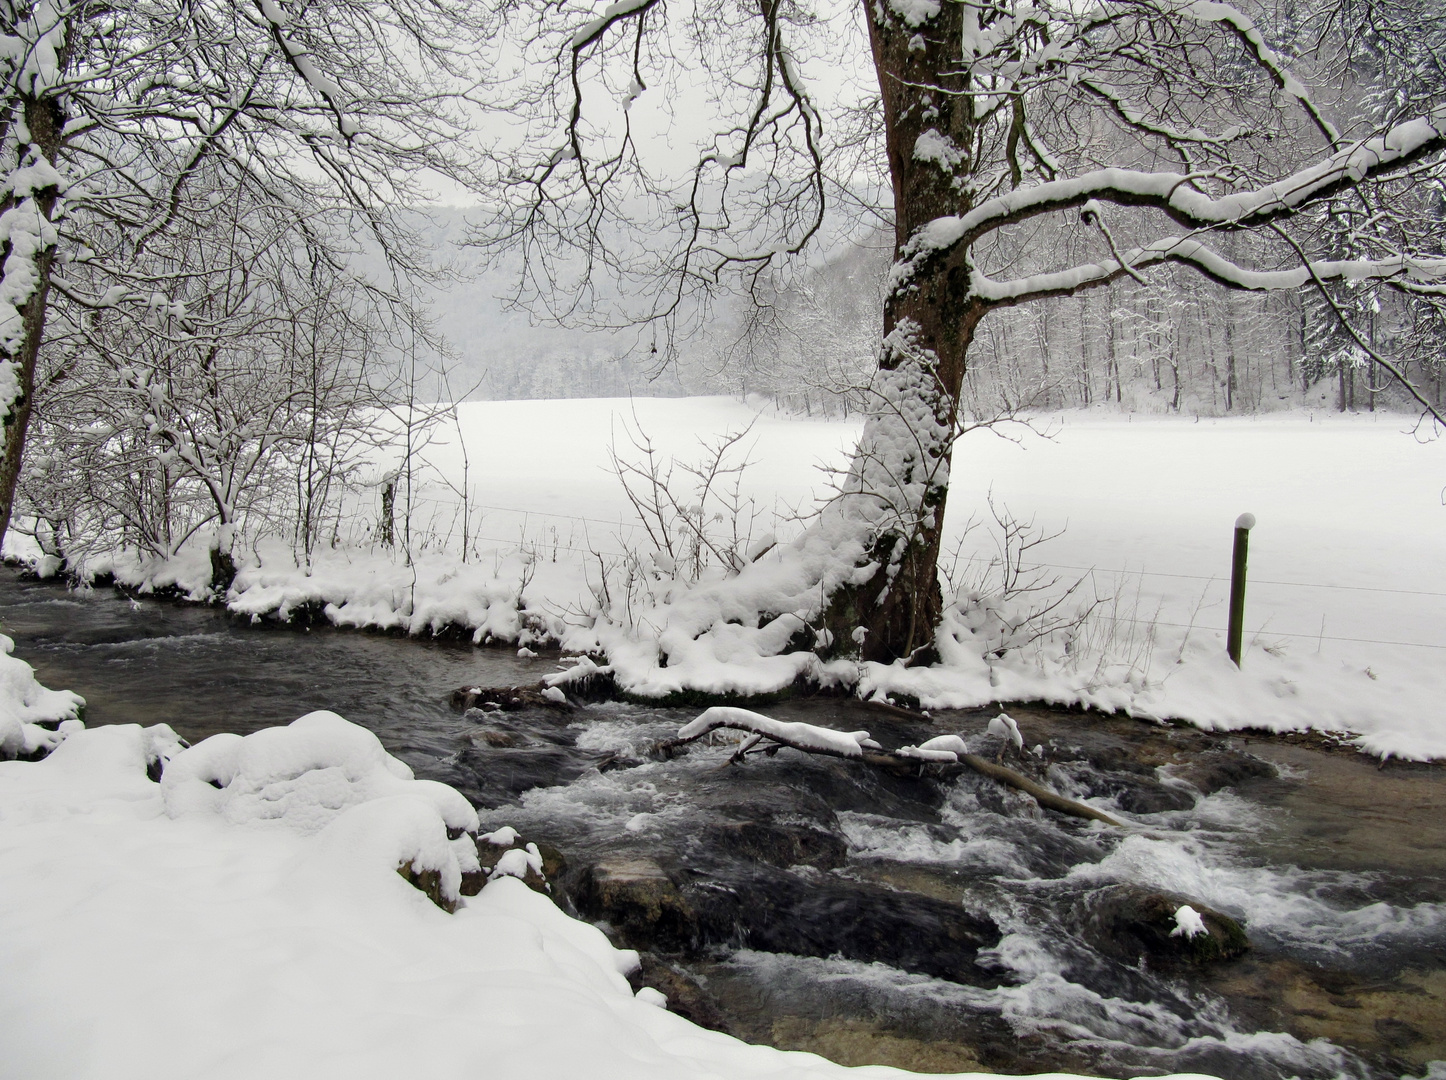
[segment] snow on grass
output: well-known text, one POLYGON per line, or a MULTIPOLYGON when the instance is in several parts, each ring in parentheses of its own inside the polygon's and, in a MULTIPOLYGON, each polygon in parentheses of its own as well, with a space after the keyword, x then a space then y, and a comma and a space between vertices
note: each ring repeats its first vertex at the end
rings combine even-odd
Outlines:
MULTIPOLYGON (((168 730, 120 724, 86 731, 73 721, 67 739, 43 762, 0 762, 0 997, 0 1077, 57 1080, 247 1080, 268 1076, 363 1079, 408 1076, 647 1080, 825 1080, 861 1074, 807 1054, 748 1045, 666 1012, 658 991, 633 993, 624 975, 638 966, 637 954, 613 948, 600 930, 569 917, 507 870, 449 915, 396 873, 400 863, 446 860, 448 820, 460 795, 410 791, 403 770, 367 733, 330 714, 313 714, 285 728, 265 729, 243 739, 219 736, 182 751, 168 730), (226 790, 244 782, 282 795, 281 813, 231 813, 226 790), (159 784, 146 777, 160 750, 172 756, 159 784), (211 788, 214 806, 193 797, 195 784, 211 788)), ((515 863, 535 862, 535 852, 512 849, 515 863)), ((907 1076, 878 1066, 862 1076, 907 1076)))
MULTIPOLYGON (((574 653, 600 652, 613 678, 634 694, 659 697, 682 690, 763 695, 805 679, 876 697, 908 695, 930 709, 1035 699, 1193 722, 1208 728, 1322 729, 1353 733, 1371 753, 1412 758, 1446 757, 1446 618, 1446 444, 1416 439, 1401 415, 1275 414, 1252 418, 1135 417, 1074 412, 1038 419, 1053 439, 1020 432, 1017 443, 975 432, 959 443, 951 473, 945 549, 964 533, 955 575, 960 589, 936 641, 944 663, 925 670, 819 659, 806 649, 824 578, 851 537, 804 529, 787 514, 827 491, 822 465, 845 466, 861 422, 788 417, 732 398, 475 402, 460 406, 474 519, 468 562, 458 559, 457 495, 438 480, 420 492, 421 521, 446 523, 423 535, 411 565, 395 551, 355 544, 318 551, 310 573, 298 568, 288 546, 265 540, 246 552, 228 604, 254 616, 315 608, 336 623, 430 633, 447 626, 525 647, 552 638, 574 653), (627 450, 623 425, 644 430, 663 454, 697 461, 702 443, 752 422, 744 494, 781 519, 763 524, 780 542, 731 579, 716 573, 691 586, 648 562, 651 545, 606 464, 611 444, 627 450), (1000 596, 997 529, 964 525, 987 516, 989 498, 1016 518, 1062 536, 1035 551, 1047 587, 1032 595, 1000 596), (1234 522, 1253 513, 1242 669, 1225 657, 1226 602, 1234 522), (1101 600, 1078 628, 1034 636, 1018 620, 1077 581, 1080 587, 1061 610, 1101 600)), ((203 545, 161 566, 120 554, 110 568, 132 585, 204 590, 210 564, 203 545)), ((434 466, 460 488, 463 453, 456 436, 427 448, 434 466)), ((359 507, 353 529, 364 534, 371 508, 359 507)))

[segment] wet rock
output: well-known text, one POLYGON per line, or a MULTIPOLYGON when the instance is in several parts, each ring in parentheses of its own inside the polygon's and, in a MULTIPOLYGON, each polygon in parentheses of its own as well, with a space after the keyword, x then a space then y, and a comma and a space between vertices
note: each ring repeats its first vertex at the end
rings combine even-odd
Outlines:
POLYGON ((443 895, 440 871, 433 869, 418 869, 413 862, 408 861, 399 865, 397 871, 408 883, 422 892, 437 906, 450 914, 456 911, 457 904, 443 895))
POLYGON ((571 782, 594 768, 604 755, 579 751, 571 747, 551 745, 519 746, 511 748, 472 744, 464 748, 460 761, 469 772, 455 784, 472 800, 483 807, 494 807, 510 802, 522 793, 537 787, 550 787, 571 782))
POLYGON ((912 1037, 893 1032, 875 1021, 856 1018, 781 1016, 774 1020, 769 1033, 769 1042, 780 1049, 805 1051, 818 1054, 845 1066, 884 1065, 915 1072, 936 1073, 977 1073, 988 1071, 972 1047, 947 1041, 912 1037))
POLYGON ((699 982, 680 967, 665 960, 651 952, 641 952, 639 969, 628 977, 635 992, 645 986, 658 990, 666 997, 668 1010, 682 1016, 700 1027, 733 1034, 717 1001, 699 982))
POLYGON ((1167 767, 1170 777, 1187 782, 1203 795, 1208 795, 1220 790, 1237 786, 1245 780, 1277 776, 1275 766, 1261 759, 1239 751, 1220 749, 1205 752, 1184 764, 1167 767))
POLYGON ((1423 1039, 1422 1033, 1405 1021, 1390 1017, 1375 1019, 1373 1026, 1384 1044, 1396 1050, 1409 1048, 1423 1039))
POLYGON ((479 746, 484 745, 496 748, 515 748, 520 745, 520 739, 516 734, 495 728, 481 728, 471 733, 468 737, 473 744, 479 746))
POLYGON ((463 871, 462 882, 459 891, 462 896, 477 896, 488 881, 488 873, 486 869, 474 871, 463 871))
POLYGON ((967 913, 960 905, 819 872, 793 873, 755 862, 720 861, 706 870, 691 866, 668 870, 648 857, 614 856, 586 868, 571 879, 569 895, 580 915, 606 924, 625 947, 689 956, 704 956, 717 949, 744 948, 814 957, 838 956, 867 963, 876 962, 969 985, 996 986, 998 977, 976 963, 979 951, 997 944, 1001 935, 992 921, 967 913))
POLYGON ((694 918, 701 941, 804 956, 825 957, 838 956, 867 963, 880 962, 904 970, 973 985, 995 985, 995 977, 975 963, 979 950, 998 944, 1000 933, 991 921, 971 915, 959 905, 822 873, 789 873, 765 866, 741 864, 708 872, 691 870, 678 887, 694 918))
POLYGON ((1148 814, 1191 809, 1195 801, 1189 792, 1165 784, 1150 777, 1121 772, 1101 774, 1091 785, 1091 794, 1113 798, 1118 806, 1127 813, 1148 814))
POLYGON ((1073 921, 1076 932, 1102 954, 1132 965, 1142 960, 1157 966, 1203 965, 1239 957, 1251 947, 1247 936, 1236 920, 1190 899, 1133 885, 1117 885, 1095 892, 1084 901, 1085 908, 1073 921), (1206 931, 1192 936, 1177 932, 1176 912, 1186 904, 1198 913, 1206 931))
POLYGON ((464 872, 461 893, 465 896, 477 895, 492 876, 497 864, 511 850, 522 850, 541 859, 543 869, 540 873, 530 864, 519 879, 534 891, 551 896, 550 881, 561 873, 565 867, 565 861, 561 853, 552 845, 531 843, 520 837, 515 837, 510 844, 497 844, 484 839, 475 838, 478 853, 479 871, 464 872))
POLYGON ((711 849, 725 855, 764 862, 780 867, 803 865, 824 869, 832 869, 843 866, 847 860, 848 846, 846 839, 839 833, 805 824, 788 823, 782 824, 772 821, 727 822, 706 829, 703 841, 711 849))
POLYGON ((606 921, 624 945, 641 950, 652 949, 670 952, 683 952, 695 947, 699 939, 696 916, 667 873, 656 861, 640 856, 622 855, 607 858, 583 869, 569 881, 569 897, 579 913, 589 919, 606 921))
POLYGON ((465 713, 469 710, 510 712, 533 708, 540 708, 562 711, 570 710, 574 706, 564 696, 538 685, 515 687, 492 687, 468 686, 459 688, 451 694, 452 706, 465 713))

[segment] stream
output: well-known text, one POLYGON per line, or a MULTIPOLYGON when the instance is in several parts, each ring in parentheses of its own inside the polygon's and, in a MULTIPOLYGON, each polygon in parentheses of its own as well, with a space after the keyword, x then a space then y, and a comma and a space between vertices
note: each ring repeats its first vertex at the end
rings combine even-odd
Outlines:
MULTIPOLYGON (((325 707, 369 728, 419 775, 451 784, 475 802, 487 827, 509 825, 546 848, 555 898, 646 956, 641 978, 664 991, 676 1011, 750 1041, 820 1053, 846 1064, 891 1064, 922 1071, 1079 1072, 1116 1077, 1195 1071, 1244 1080, 1446 1076, 1446 768, 1367 759, 1326 739, 1219 735, 1092 714, 1011 705, 1030 750, 1004 761, 1124 820, 1121 830, 1041 811, 1030 798, 970 771, 880 769, 786 750, 730 767, 728 741, 693 745, 665 760, 652 749, 700 711, 613 703, 459 712, 448 703, 456 687, 534 684, 557 659, 352 632, 254 627, 216 610, 40 583, 0 569, 0 626, 44 684, 84 695, 87 724, 165 722, 191 742, 221 731, 250 732, 325 707), (1199 963, 1149 923, 1151 911, 1183 901, 1239 921, 1252 946, 1240 956, 1199 963)), ((983 732, 995 710, 936 714, 931 723, 820 696, 762 709, 780 719, 869 732, 887 747, 959 732, 991 759, 1004 748, 983 732)))

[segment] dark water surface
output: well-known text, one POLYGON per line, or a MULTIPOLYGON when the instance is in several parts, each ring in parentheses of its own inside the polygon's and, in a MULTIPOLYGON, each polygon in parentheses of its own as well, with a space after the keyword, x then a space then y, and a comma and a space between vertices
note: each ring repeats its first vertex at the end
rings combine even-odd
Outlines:
POLYGON ((28 580, 9 567, 0 569, 0 630, 16 640, 16 653, 33 666, 43 685, 73 690, 87 700, 86 723, 166 723, 191 742, 225 731, 244 733, 290 721, 314 709, 329 709, 376 732, 389 750, 424 772, 438 758, 454 754, 467 725, 447 703, 452 689, 469 682, 506 685, 535 680, 553 665, 520 659, 508 651, 326 629, 302 631, 256 627, 214 608, 143 599, 132 601, 109 589, 72 591, 54 583, 28 580))
MULTIPOLYGON (((1446 1025, 1446 769, 1375 762, 1308 742, 1219 736, 1107 717, 1010 707, 1040 757, 1019 765, 1127 820, 1121 831, 1041 812, 1030 800, 975 774, 898 775, 789 751, 729 768, 730 746, 698 746, 669 761, 648 752, 698 711, 614 704, 459 715, 447 702, 457 686, 531 684, 554 665, 503 651, 355 633, 254 628, 218 611, 31 582, 0 570, 0 626, 44 684, 84 695, 87 724, 166 722, 192 742, 219 731, 249 732, 324 707, 366 726, 419 773, 466 792, 490 826, 509 824, 566 856, 558 897, 592 912, 621 943, 649 951, 682 982, 665 988, 672 999, 696 991, 722 1027, 750 1040, 823 1053, 847 1064, 886 1063, 927 1071, 1072 1071, 1118 1076, 1200 1071, 1232 1079, 1445 1077, 1446 1025), (1240 920, 1255 947, 1243 957, 1207 968, 1144 962, 1102 932, 1111 900, 1153 892, 1185 897, 1240 920), (596 899, 602 866, 660 880, 668 890, 661 919, 596 899)), ((887 746, 958 731, 991 756, 986 712, 939 715, 931 728, 830 698, 767 709, 780 718, 873 732, 887 746)))

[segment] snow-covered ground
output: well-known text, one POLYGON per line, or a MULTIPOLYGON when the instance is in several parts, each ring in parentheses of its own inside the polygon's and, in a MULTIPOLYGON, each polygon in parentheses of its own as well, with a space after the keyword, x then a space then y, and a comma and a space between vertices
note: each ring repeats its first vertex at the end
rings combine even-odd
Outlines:
MULTIPOLYGON (((1018 427, 966 435, 956 452, 946 529, 961 542, 954 580, 967 591, 950 618, 946 665, 922 671, 835 662, 824 670, 803 655, 775 656, 787 628, 743 628, 692 641, 715 610, 680 617, 672 582, 649 580, 623 595, 630 551, 649 569, 652 545, 609 467, 609 447, 637 461, 627 430, 647 432, 662 456, 697 462, 717 435, 754 425, 740 446, 751 463, 741 479, 758 515, 743 529, 755 542, 772 531, 784 542, 803 528, 790 514, 827 492, 827 468, 843 467, 861 423, 788 416, 729 398, 485 402, 461 405, 470 514, 468 561, 459 560, 463 442, 443 429, 426 452, 435 469, 415 504, 412 567, 384 551, 354 546, 321 552, 309 576, 297 569, 288 549, 262 543, 238 579, 231 606, 257 614, 317 601, 336 622, 427 630, 455 622, 502 640, 560 637, 571 650, 606 647, 621 682, 642 694, 680 688, 776 690, 802 673, 855 685, 865 693, 910 694, 928 707, 967 706, 1017 698, 1079 703, 1219 727, 1318 728, 1355 732, 1370 752, 1417 758, 1446 756, 1446 443, 1417 438, 1401 415, 1286 414, 1217 420, 1068 413, 1038 419, 1048 439, 1018 427), (1233 523, 1241 512, 1253 512, 1243 669, 1234 669, 1223 653, 1233 523), (995 508, 1058 538, 1025 553, 1042 589, 1001 598, 995 508), (1079 582, 1064 611, 1098 600, 1081 626, 1030 642, 1006 639, 1003 626, 1079 582), (690 636, 660 669, 656 647, 671 622, 690 636), (609 579, 607 618, 597 619, 603 576, 609 579)), ((209 570, 203 550, 164 568, 119 560, 116 570, 136 583, 201 585, 209 570)), ((364 533, 372 509, 360 507, 355 525, 364 533)))
MULTIPOLYGON (((395 872, 401 864, 435 872, 448 899, 469 862, 467 842, 447 838, 477 825, 470 807, 449 787, 417 781, 367 733, 327 713, 247 737, 219 736, 183 751, 165 727, 81 727, 73 696, 46 691, 7 649, 0 653, 0 757, 33 752, 52 739, 36 723, 59 720, 64 742, 43 762, 0 761, 0 1078, 486 1075, 509 1077, 828 1078, 854 1073, 812 1056, 756 1047, 694 1027, 627 986, 631 957, 512 877, 501 875, 448 915, 395 872)), ((1016 516, 1067 531, 1038 554, 1064 585, 1091 569, 1108 602, 1084 623, 1068 652, 1048 641, 988 658, 961 621, 978 608, 956 608, 951 663, 925 672, 870 666, 853 673, 867 690, 902 690, 939 705, 1025 696, 1089 702, 1222 726, 1319 726, 1359 731, 1367 748, 1409 756, 1446 756, 1446 627, 1439 615, 1446 592, 1446 456, 1440 443, 1417 444, 1393 417, 1296 416, 1196 423, 1059 416, 1054 441, 969 436, 958 455, 951 506, 953 531, 992 494, 1016 516), (1244 671, 1223 660, 1223 592, 1233 520, 1242 510, 1256 513, 1244 671)), ((467 563, 434 549, 406 568, 385 552, 328 550, 309 578, 279 549, 244 570, 230 603, 251 612, 322 600, 337 620, 425 628, 457 621, 504 639, 524 633, 517 592, 537 631, 554 630, 585 643, 590 551, 637 547, 615 482, 603 469, 611 415, 631 409, 663 448, 687 458, 696 437, 748 421, 746 404, 710 401, 506 403, 467 406, 475 502, 494 507, 495 533, 467 563)), ((769 464, 748 477, 760 500, 803 501, 818 484, 815 463, 841 459, 858 426, 762 416, 753 456, 769 464)), ((791 679, 786 665, 760 663, 745 634, 738 653, 696 658, 695 678, 791 679)), ((203 552, 164 568, 120 561, 116 569, 140 582, 199 585, 207 572, 203 552)), ((962 554, 988 560, 987 531, 968 534, 962 554)), ((660 670, 640 663, 631 674, 644 687, 660 670)))

